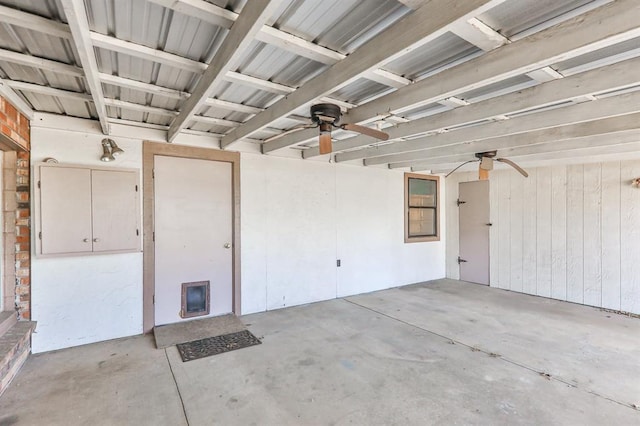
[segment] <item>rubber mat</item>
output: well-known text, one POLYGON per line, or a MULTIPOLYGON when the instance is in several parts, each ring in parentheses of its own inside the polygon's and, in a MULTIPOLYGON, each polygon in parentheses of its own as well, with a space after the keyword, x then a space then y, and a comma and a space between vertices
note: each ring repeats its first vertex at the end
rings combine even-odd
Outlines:
POLYGON ((247 330, 242 331, 214 337, 207 338, 176 345, 183 361, 185 362, 223 353, 252 346, 261 344, 262 342, 250 332, 247 330))

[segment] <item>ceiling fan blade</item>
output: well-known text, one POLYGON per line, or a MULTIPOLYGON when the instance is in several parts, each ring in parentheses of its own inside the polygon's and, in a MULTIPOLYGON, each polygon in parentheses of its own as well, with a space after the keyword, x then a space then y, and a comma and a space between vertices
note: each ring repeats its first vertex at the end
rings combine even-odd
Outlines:
POLYGON ((370 128, 362 126, 355 124, 344 124, 339 127, 345 130, 357 132, 362 134, 376 138, 381 140, 385 140, 385 141, 389 139, 389 135, 387 133, 370 128))
POLYGON ((445 178, 449 177, 450 175, 460 168, 469 163, 476 162, 480 161, 478 160, 469 160, 467 161, 462 163, 445 175, 445 178))
POLYGON ((319 151, 320 155, 329 154, 332 152, 332 141, 331 134, 329 133, 321 133, 319 136, 319 151))
POLYGON ((528 173, 522 168, 514 162, 508 159, 504 158, 498 158, 495 160, 509 165, 515 169, 522 175, 526 178, 528 177, 528 173))
POLYGON ((301 130, 310 128, 317 127, 317 124, 301 124, 283 132, 275 135, 264 140, 264 143, 270 142, 274 140, 276 140, 285 136, 289 134, 297 132, 301 130))

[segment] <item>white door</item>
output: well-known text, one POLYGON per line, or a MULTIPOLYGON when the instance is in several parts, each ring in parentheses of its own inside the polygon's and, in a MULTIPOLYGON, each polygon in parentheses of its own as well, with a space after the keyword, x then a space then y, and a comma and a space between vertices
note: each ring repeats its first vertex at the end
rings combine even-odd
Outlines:
POLYGON ((489 285, 489 229, 490 225, 489 204, 489 180, 465 182, 459 184, 459 255, 458 259, 461 280, 485 285, 489 285))
POLYGON ((155 325, 159 325, 184 321, 181 315, 182 301, 182 283, 210 281, 210 317, 232 312, 233 294, 232 251, 232 163, 172 157, 155 156, 154 163, 155 273, 155 325))

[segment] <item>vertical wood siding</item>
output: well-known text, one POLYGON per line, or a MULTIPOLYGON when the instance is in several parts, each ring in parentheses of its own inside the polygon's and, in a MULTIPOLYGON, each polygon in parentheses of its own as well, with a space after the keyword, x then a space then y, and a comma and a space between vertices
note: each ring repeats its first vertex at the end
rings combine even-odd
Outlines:
MULTIPOLYGON (((635 313, 640 313, 640 189, 631 186, 631 180, 640 176, 640 161, 630 161, 533 168, 529 169, 530 177, 525 179, 515 172, 503 170, 491 172, 490 181, 490 202, 492 227, 490 234, 490 286, 583 304, 635 313)), ((459 241, 457 207, 458 183, 477 179, 476 173, 461 173, 447 178, 447 276, 455 279, 459 278, 456 260, 459 241)))

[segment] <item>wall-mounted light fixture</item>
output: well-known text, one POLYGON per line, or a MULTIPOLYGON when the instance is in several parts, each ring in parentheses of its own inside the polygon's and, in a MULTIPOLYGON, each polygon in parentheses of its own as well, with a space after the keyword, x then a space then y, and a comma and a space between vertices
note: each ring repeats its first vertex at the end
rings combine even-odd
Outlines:
POLYGON ((102 140, 103 155, 99 159, 104 162, 109 162, 113 161, 120 155, 125 151, 118 147, 114 140, 106 138, 102 140))
POLYGON ((638 178, 636 178, 631 181, 631 185, 637 188, 640 188, 640 177, 638 178))

